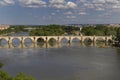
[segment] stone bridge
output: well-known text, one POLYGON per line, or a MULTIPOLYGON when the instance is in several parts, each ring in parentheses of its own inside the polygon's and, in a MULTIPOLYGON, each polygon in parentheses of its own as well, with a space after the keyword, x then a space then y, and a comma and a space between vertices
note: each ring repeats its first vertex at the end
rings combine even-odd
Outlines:
MULTIPOLYGON (((89 40, 93 41, 94 45, 95 44, 97 40, 102 40, 103 41, 104 40, 106 42, 110 41, 108 40, 112 41, 112 36, 0 36, 0 40, 5 40, 6 41, 8 45, 2 46, 0 46, 0 47, 4 48, 3 47, 7 48, 5 47, 10 48, 15 48, 15 47, 19 48, 23 47, 21 48, 27 48, 25 40, 26 41, 28 39, 30 39, 32 42, 33 43, 32 46, 29 47, 36 47, 37 45, 37 43, 39 39, 44 41, 45 44, 46 42, 46 45, 44 44, 43 48, 44 47, 52 47, 48 44, 47 43, 52 39, 56 40, 57 44, 60 46, 59 42, 60 43, 63 42, 61 41, 65 39, 71 44, 75 38, 76 39, 77 39, 83 44, 84 41, 89 39, 89 40), (18 39, 20 43, 19 46, 15 46, 13 43, 14 43, 14 39, 15 40, 18 39)), ((57 46, 58 45, 54 46, 57 47, 57 46)))
POLYGON ((12 43, 14 39, 18 39, 20 42, 24 44, 26 39, 30 39, 33 43, 38 43, 36 42, 40 39, 44 40, 44 42, 49 42, 50 38, 51 39, 57 40, 55 41, 59 43, 64 39, 65 39, 69 42, 70 42, 71 44, 74 39, 78 39, 79 41, 83 42, 87 39, 92 40, 90 41, 96 42, 98 40, 103 40, 107 42, 110 40, 112 41, 112 36, 0 36, 0 40, 2 40, 2 39, 7 41, 8 43, 12 43))

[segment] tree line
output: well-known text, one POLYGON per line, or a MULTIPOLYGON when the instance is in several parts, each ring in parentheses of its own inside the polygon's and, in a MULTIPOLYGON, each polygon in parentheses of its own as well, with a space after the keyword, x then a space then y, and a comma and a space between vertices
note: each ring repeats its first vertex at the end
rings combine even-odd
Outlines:
POLYGON ((120 41, 120 27, 110 27, 102 25, 98 25, 95 27, 91 26, 87 27, 83 27, 81 33, 84 35, 91 36, 95 36, 93 35, 98 36, 113 36, 113 39, 120 41))
POLYGON ((66 35, 69 34, 67 35, 74 34, 75 31, 79 31, 79 28, 77 27, 68 26, 58 25, 49 25, 45 26, 42 26, 34 30, 30 31, 30 35, 33 36, 55 36, 66 35))

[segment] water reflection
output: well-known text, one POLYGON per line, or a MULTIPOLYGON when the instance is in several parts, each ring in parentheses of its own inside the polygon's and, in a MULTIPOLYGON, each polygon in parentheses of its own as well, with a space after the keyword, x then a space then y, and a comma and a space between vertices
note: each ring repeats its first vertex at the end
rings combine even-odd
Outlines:
POLYGON ((86 46, 93 46, 95 45, 91 43, 94 43, 91 41, 86 42, 82 43, 86 46))
POLYGON ((60 42, 59 44, 62 46, 70 46, 69 40, 68 40, 65 38, 63 38, 60 42))
POLYGON ((57 45, 56 41, 49 41, 51 42, 48 43, 46 44, 53 47, 57 45))
POLYGON ((78 45, 81 41, 79 39, 75 38, 72 40, 72 43, 78 43, 78 45))
POLYGON ((14 38, 12 41, 12 46, 15 47, 19 47, 21 44, 20 40, 18 38, 14 38))
POLYGON ((3 39, 0 39, 0 46, 3 47, 7 46, 8 44, 7 40, 3 39))
POLYGON ((31 39, 30 38, 26 38, 24 42, 24 45, 29 48, 30 47, 34 44, 33 43, 31 39))
POLYGON ((27 40, 29 41, 25 41, 24 45, 22 42, 21 44, 19 40, 17 41, 14 42, 14 40, 12 44, 6 44, 3 42, 0 46, 0 48, 59 48, 65 46, 78 46, 91 47, 110 47, 110 45, 106 43, 95 43, 91 42, 85 43, 80 43, 76 42, 72 43, 67 43, 63 44, 65 43, 60 43, 52 42, 46 43, 42 42, 34 43, 30 40, 31 41, 27 40))

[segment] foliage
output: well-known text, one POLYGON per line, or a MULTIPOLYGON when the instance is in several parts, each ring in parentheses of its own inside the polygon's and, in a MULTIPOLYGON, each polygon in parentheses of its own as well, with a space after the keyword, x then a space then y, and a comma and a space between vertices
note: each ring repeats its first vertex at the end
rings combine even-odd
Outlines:
POLYGON ((0 30, 0 35, 5 34, 11 33, 13 31, 9 28, 5 30, 0 30))
POLYGON ((28 75, 22 74, 24 73, 20 73, 14 78, 12 79, 15 80, 35 80, 35 79, 28 75))
POLYGON ((0 30, 0 35, 7 35, 13 32, 15 33, 19 32, 23 32, 27 30, 24 29, 24 26, 10 26, 10 28, 4 30, 0 30))
POLYGON ((101 25, 97 25, 96 27, 91 26, 87 27, 83 27, 82 32, 83 35, 92 36, 94 35, 99 36, 108 36, 112 35, 116 36, 117 35, 117 31, 116 31, 118 28, 117 29, 113 27, 109 27, 101 25))
POLYGON ((16 26, 18 27, 14 27, 14 31, 15 33, 19 32, 23 32, 24 31, 24 27, 20 26, 16 26))
POLYGON ((34 36, 38 35, 36 36, 58 36, 66 34, 65 33, 69 34, 73 34, 71 33, 79 28, 71 27, 72 26, 67 26, 53 25, 49 25, 47 26, 42 26, 35 30, 32 30, 30 33, 30 35, 34 36))
POLYGON ((116 40, 120 42, 120 28, 118 28, 117 31, 116 38, 117 36, 116 40))
POLYGON ((67 26, 62 26, 61 28, 68 34, 73 34, 74 31, 80 31, 80 28, 79 27, 67 26))
POLYGON ((24 73, 19 73, 18 75, 14 77, 10 76, 7 72, 0 70, 0 80, 35 80, 35 79, 28 75, 22 74, 24 73))
POLYGON ((95 35, 96 31, 95 33, 94 27, 90 27, 92 26, 88 27, 84 27, 82 30, 82 33, 85 35, 90 36, 91 34, 91 36, 95 35))

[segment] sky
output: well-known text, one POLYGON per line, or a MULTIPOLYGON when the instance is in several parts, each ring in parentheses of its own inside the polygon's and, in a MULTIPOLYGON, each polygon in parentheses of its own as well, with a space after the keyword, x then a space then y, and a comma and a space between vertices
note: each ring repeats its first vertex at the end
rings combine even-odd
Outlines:
POLYGON ((101 24, 116 23, 120 23, 120 0, 0 0, 0 24, 20 25, 36 25, 53 24, 101 24))

